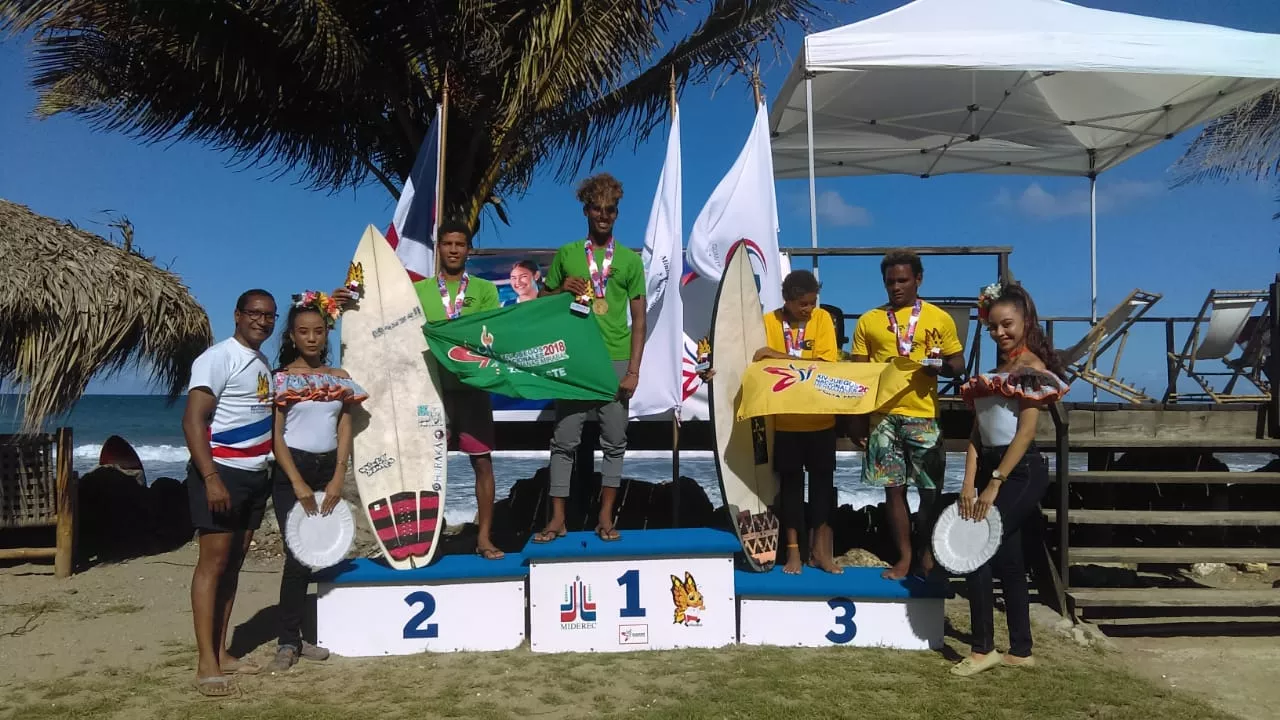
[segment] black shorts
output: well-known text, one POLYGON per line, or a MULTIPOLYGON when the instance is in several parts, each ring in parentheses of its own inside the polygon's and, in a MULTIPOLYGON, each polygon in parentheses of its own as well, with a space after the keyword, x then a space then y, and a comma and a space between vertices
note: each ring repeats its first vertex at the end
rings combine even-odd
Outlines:
POLYGON ((204 479, 190 462, 186 481, 192 525, 198 530, 209 532, 233 532, 257 530, 260 526, 271 489, 269 472, 265 469, 253 471, 233 468, 215 462, 215 467, 222 482, 230 495, 230 511, 223 513, 213 513, 209 510, 204 479))
POLYGON ((834 427, 824 430, 795 432, 789 431, 776 431, 774 439, 774 469, 780 473, 801 473, 807 471, 812 474, 833 474, 835 469, 836 437, 834 427))

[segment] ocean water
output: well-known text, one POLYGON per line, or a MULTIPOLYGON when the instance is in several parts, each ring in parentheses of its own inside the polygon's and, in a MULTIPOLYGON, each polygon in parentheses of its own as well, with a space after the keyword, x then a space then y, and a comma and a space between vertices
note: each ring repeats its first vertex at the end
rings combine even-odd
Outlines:
MULTIPOLYGON (((183 480, 188 456, 181 428, 182 401, 169 406, 163 397, 145 396, 92 395, 83 397, 68 415, 50 421, 48 427, 72 427, 75 451, 73 465, 82 475, 96 467, 103 442, 111 435, 120 435, 130 442, 142 461, 148 483, 163 476, 183 480)), ((465 455, 450 453, 447 466, 448 488, 445 507, 446 521, 453 524, 472 521, 476 510, 473 488, 474 478, 465 455)), ((861 484, 861 452, 842 452, 838 454, 835 481, 840 503, 859 507, 884 501, 883 491, 861 484)), ((530 477, 548 462, 548 453, 535 451, 500 451, 493 454, 498 499, 505 498, 516 481, 530 477)), ((631 451, 626 455, 623 476, 653 482, 668 482, 672 475, 672 454, 668 451, 631 451)), ((680 474, 697 480, 715 506, 722 504, 712 455, 709 451, 681 451, 679 461, 680 474)), ((943 490, 957 493, 963 479, 963 454, 949 453, 943 490)), ((0 399, 0 433, 14 432, 17 401, 13 395, 0 399)), ((1256 456, 1225 455, 1220 458, 1235 470, 1253 470, 1260 464, 1256 456)), ((1086 458, 1082 455, 1071 457, 1071 469, 1086 469, 1086 458)), ((914 511, 918 500, 912 492, 908 498, 914 511)))

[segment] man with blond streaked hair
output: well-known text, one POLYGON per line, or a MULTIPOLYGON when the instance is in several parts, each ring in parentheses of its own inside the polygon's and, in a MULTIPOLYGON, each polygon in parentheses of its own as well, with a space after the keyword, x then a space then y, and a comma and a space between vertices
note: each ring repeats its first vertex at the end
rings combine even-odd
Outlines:
POLYGON ((602 541, 614 541, 620 538, 614 524, 613 514, 627 442, 628 403, 638 383, 646 329, 645 281, 643 263, 637 253, 614 241, 613 232, 623 191, 619 181, 606 172, 585 179, 576 191, 587 221, 587 237, 561 246, 546 273, 544 294, 573 293, 578 311, 587 313, 596 321, 619 378, 618 396, 606 404, 558 400, 550 461, 550 493, 552 500, 552 516, 544 530, 533 537, 533 542, 548 543, 565 534, 565 504, 584 422, 588 414, 595 410, 600 424, 600 443, 603 457, 601 505, 596 532, 602 541))

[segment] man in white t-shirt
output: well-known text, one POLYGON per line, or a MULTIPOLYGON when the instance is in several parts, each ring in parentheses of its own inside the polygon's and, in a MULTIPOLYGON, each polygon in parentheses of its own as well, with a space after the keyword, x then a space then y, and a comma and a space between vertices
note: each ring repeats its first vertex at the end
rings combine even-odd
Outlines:
POLYGON ((268 467, 272 446, 272 428, 270 366, 259 348, 273 332, 277 316, 276 302, 266 290, 249 290, 240 296, 235 310, 235 335, 205 350, 193 364, 182 428, 191 458, 186 479, 192 522, 198 533, 199 558, 193 575, 191 597, 198 653, 196 687, 204 696, 232 695, 237 689, 224 673, 258 671, 252 664, 231 657, 226 650, 226 639, 241 565, 253 534, 260 525, 270 491, 268 467))

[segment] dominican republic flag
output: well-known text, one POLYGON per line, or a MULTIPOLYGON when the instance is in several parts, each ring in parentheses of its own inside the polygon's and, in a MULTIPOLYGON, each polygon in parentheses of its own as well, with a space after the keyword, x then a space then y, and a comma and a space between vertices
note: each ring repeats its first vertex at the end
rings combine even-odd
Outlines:
POLYGON ((682 404, 682 383, 681 362, 684 344, 683 311, 680 284, 683 271, 682 181, 679 114, 678 108, 673 108, 671 128, 666 153, 645 235, 643 254, 646 281, 647 331, 638 386, 629 404, 630 416, 635 418, 679 410, 682 404))
POLYGON ((409 178, 405 182, 386 237, 414 281, 435 275, 434 254, 435 235, 438 222, 437 196, 440 178, 441 128, 442 107, 437 104, 437 111, 426 136, 421 145, 409 178))

